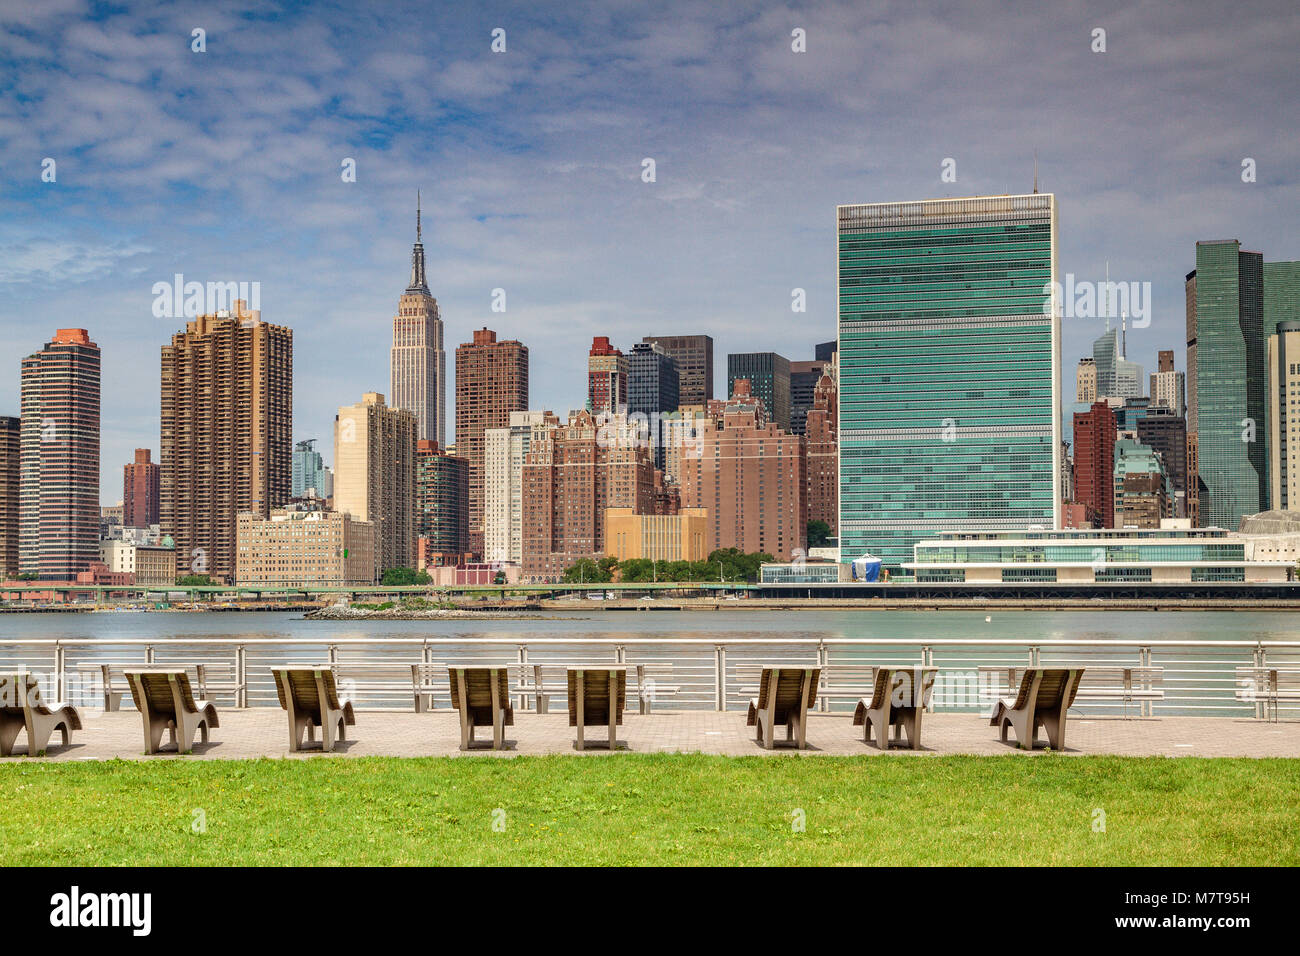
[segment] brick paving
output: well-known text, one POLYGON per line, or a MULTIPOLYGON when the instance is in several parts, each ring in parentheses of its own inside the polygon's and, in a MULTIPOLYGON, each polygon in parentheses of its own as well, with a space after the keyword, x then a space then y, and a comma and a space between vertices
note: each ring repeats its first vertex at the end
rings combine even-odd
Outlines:
MULTIPOLYGON (((1300 720, 1285 719, 1275 723, 1247 718, 1167 717, 1122 719, 1117 717, 1073 717, 1066 726, 1068 755, 1300 757, 1300 720)), ((781 746, 785 734, 778 728, 776 752, 759 748, 742 712, 666 711, 648 715, 626 714, 618 735, 620 752, 690 752, 727 755, 778 755, 798 752, 781 746)), ((358 711, 356 727, 348 728, 350 740, 339 745, 336 756, 467 756, 459 750, 459 724, 454 710, 423 712, 358 711)), ((275 708, 225 709, 219 709, 220 727, 213 730, 210 744, 196 743, 192 759, 225 759, 290 756, 285 712, 275 708)), ((74 733, 72 745, 64 747, 55 733, 46 760, 175 759, 168 736, 162 755, 144 756, 141 719, 133 709, 112 713, 85 713, 83 730, 74 733)), ((1031 755, 999 741, 997 730, 976 714, 929 714, 924 717, 922 754, 1031 755)), ((506 728, 506 751, 476 750, 470 755, 502 756, 576 753, 574 732, 563 712, 542 715, 515 711, 515 726, 506 728)), ((808 755, 881 755, 881 750, 862 741, 862 728, 853 726, 848 715, 810 714, 808 755)), ((608 755, 606 727, 589 727, 586 739, 599 748, 584 753, 608 755)), ((26 760, 26 733, 19 736, 15 756, 0 761, 26 760)), ((894 749, 893 755, 914 755, 912 751, 894 749)), ((491 727, 478 735, 491 739, 491 727)))

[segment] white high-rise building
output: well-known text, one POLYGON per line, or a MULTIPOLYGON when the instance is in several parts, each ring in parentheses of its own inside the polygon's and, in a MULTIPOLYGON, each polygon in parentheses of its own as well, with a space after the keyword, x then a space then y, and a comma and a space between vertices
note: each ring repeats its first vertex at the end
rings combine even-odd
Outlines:
POLYGON ((431 295, 427 284, 418 195, 417 197, 417 238, 413 248, 411 282, 400 299, 398 313, 394 318, 390 370, 390 396, 394 407, 414 412, 417 420, 417 438, 437 441, 440 447, 445 447, 445 355, 442 323, 437 302, 431 295))
POLYGON ((511 411, 509 428, 488 428, 484 432, 484 559, 490 562, 522 564, 522 470, 525 458, 535 437, 561 424, 551 411, 511 411))

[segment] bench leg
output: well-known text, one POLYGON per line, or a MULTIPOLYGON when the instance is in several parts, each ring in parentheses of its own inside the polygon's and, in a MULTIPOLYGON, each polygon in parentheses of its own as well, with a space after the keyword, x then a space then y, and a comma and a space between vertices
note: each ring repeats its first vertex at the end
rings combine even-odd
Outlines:
POLYGON ((0 712, 0 756, 12 756, 13 747, 19 734, 25 728, 25 722, 20 719, 14 719, 0 712))

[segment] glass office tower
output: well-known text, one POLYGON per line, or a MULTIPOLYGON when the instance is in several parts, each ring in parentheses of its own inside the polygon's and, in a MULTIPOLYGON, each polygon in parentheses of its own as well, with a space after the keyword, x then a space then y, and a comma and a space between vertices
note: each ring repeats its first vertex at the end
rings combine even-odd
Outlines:
POLYGON ((841 561, 870 552, 897 574, 917 541, 944 531, 999 531, 1060 527, 1060 305, 1056 285, 1056 206, 1051 193, 838 206, 840 527, 841 561))
POLYGON ((1263 262, 1261 253, 1242 251, 1238 240, 1200 241, 1196 245, 1196 269, 1187 276, 1189 442, 1195 442, 1197 515, 1200 525, 1236 530, 1243 516, 1258 513, 1268 506, 1268 468, 1266 414, 1265 322, 1263 312, 1263 262))

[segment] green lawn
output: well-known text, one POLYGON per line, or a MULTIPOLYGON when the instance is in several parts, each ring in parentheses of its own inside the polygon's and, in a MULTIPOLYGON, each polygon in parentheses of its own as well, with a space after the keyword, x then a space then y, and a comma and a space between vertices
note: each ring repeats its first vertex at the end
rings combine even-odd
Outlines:
POLYGON ((725 757, 623 754, 619 755, 449 759, 162 760, 65 763, 16 762, 0 766, 0 841, 7 865, 546 864, 824 864, 1297 865, 1300 861, 1294 826, 1300 815, 1300 761, 1036 756, 962 757, 725 757), (794 832, 794 811, 802 810, 805 832, 794 832), (1096 810, 1104 811, 1104 833, 1093 830, 1096 810))

